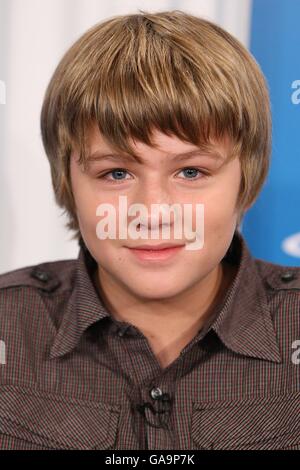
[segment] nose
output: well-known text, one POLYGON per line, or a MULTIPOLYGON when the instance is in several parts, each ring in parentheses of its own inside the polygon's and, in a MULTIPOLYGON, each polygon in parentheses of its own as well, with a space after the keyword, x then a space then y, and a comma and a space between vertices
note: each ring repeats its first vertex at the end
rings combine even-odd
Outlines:
POLYGON ((159 230, 160 228, 173 226, 177 217, 176 205, 173 200, 172 196, 163 181, 159 179, 158 181, 150 181, 145 183, 140 191, 134 197, 134 203, 140 204, 143 208, 139 214, 140 224, 140 228, 143 230, 159 230))

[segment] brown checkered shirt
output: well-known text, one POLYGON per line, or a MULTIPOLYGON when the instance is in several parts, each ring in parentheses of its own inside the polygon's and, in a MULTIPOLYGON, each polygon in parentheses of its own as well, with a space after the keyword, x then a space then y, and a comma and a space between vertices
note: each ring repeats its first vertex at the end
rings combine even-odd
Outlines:
POLYGON ((252 257, 242 235, 236 231, 225 258, 238 266, 237 273, 221 304, 217 306, 211 321, 184 347, 178 357, 164 369, 160 366, 145 336, 133 325, 115 320, 103 305, 91 275, 97 264, 82 244, 77 259, 47 262, 1 274, 0 282, 0 449, 150 449, 154 450, 237 449, 300 449, 300 268, 277 265, 252 257))

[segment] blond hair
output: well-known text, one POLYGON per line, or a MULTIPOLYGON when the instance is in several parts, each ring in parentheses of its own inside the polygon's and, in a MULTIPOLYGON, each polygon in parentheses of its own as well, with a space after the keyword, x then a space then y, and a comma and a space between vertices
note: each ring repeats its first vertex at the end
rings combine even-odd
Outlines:
POLYGON ((85 164, 87 152, 87 133, 91 125, 96 123, 103 137, 117 150, 136 156, 130 144, 131 138, 152 146, 151 136, 153 128, 197 145, 208 145, 211 137, 218 138, 228 134, 233 144, 232 157, 239 155, 242 172, 237 204, 241 211, 240 223, 244 208, 252 205, 261 189, 268 173, 271 142, 271 121, 269 95, 266 81, 256 61, 243 45, 230 34, 214 23, 179 10, 150 13, 139 10, 140 13, 113 17, 95 25, 76 41, 61 59, 46 90, 41 113, 41 131, 44 147, 50 163, 51 173, 56 202, 68 215, 67 227, 77 233, 71 238, 79 240, 81 236, 77 218, 70 178, 70 156, 73 149, 79 148, 80 162, 85 164))

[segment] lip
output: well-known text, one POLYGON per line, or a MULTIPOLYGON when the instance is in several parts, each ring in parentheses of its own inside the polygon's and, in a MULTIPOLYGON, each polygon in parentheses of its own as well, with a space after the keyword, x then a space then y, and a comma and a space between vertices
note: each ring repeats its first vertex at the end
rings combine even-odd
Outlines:
POLYGON ((178 244, 162 243, 164 244, 150 245, 141 245, 134 247, 128 247, 128 248, 136 250, 145 250, 158 251, 163 250, 169 248, 175 248, 185 246, 182 244, 178 244))
POLYGON ((159 245, 151 245, 151 247, 148 245, 141 245, 140 247, 128 248, 129 250, 135 257, 137 259, 144 262, 161 262, 169 260, 175 257, 185 245, 178 245, 163 244, 159 245), (147 246, 147 248, 143 248, 143 246, 147 246))

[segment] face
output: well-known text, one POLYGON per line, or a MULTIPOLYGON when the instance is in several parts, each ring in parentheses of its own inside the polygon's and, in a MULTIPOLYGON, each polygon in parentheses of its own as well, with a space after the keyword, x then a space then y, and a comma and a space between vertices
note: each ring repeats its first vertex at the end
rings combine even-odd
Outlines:
POLYGON ((157 148, 150 147, 140 142, 134 142, 133 148, 141 161, 140 163, 116 153, 102 137, 97 128, 93 127, 89 135, 89 151, 96 159, 92 159, 85 170, 77 161, 79 156, 74 150, 71 157, 71 180, 81 234, 88 249, 98 264, 98 278, 102 286, 106 284, 117 287, 136 298, 148 300, 165 299, 180 295, 188 289, 203 285, 215 276, 231 242, 239 215, 236 206, 241 177, 240 161, 237 157, 228 162, 225 161, 230 151, 230 142, 226 138, 221 141, 212 141, 212 147, 210 151, 199 150, 195 145, 155 131, 154 138, 157 148), (162 228, 166 226, 166 220, 152 212, 153 204, 179 205, 183 208, 186 203, 192 211, 192 229, 194 233, 198 230, 196 211, 201 203, 204 210, 204 241, 202 249, 186 249, 194 240, 183 229, 181 239, 174 235, 175 222, 179 222, 172 212, 168 223, 170 231, 169 239, 163 237, 162 228), (115 211, 116 217, 115 221, 116 237, 100 239, 97 227, 104 214, 100 218, 97 208, 104 203, 109 204, 115 211), (159 257, 154 254, 151 259, 145 259, 145 255, 131 248, 143 245, 163 244, 181 245, 181 247, 159 257), (120 222, 128 227, 134 220, 139 221, 136 226, 136 234, 140 229, 146 238, 133 239, 132 231, 128 231, 126 240, 120 237, 120 222), (132 215, 125 214, 120 207, 120 195, 126 202, 127 211, 132 204, 141 203, 146 211, 139 219, 139 213, 132 215), (178 156, 193 151, 198 151, 190 155, 178 156), (153 239, 155 231, 157 239, 153 239))

